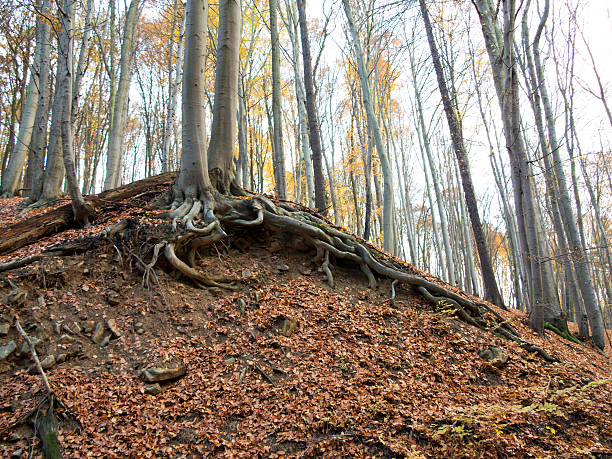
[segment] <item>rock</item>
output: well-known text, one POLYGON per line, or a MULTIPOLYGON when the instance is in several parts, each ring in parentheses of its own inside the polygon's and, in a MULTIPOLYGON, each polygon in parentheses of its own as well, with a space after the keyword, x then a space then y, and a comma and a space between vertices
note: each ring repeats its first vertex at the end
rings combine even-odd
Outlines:
POLYGON ((56 360, 55 356, 51 354, 44 359, 40 362, 41 366, 44 370, 50 369, 52 367, 56 364, 56 360))
POLYGON ((89 286, 85 284, 85 285, 82 286, 82 290, 86 292, 88 292, 90 288, 89 286))
POLYGON ((238 298, 237 302, 240 311, 243 315, 246 311, 246 301, 242 298, 238 298))
POLYGON ((285 272, 289 271, 289 266, 286 264, 283 263, 277 266, 279 267, 277 268, 279 272, 285 272))
MULTIPOLYGON (((20 355, 27 354, 31 353, 30 352, 30 348, 27 342, 24 341, 24 342, 20 351, 20 355)), ((35 349, 41 342, 41 340, 35 337, 30 337, 30 339, 35 349)))
POLYGON ((60 353, 62 354, 58 354, 58 355, 56 358, 56 363, 62 363, 67 360, 68 355, 65 353, 60 353))
POLYGON ((141 322, 136 322, 134 326, 138 329, 139 328, 143 328, 143 323, 141 322))
POLYGON ((117 338, 121 337, 121 333, 118 327, 117 326, 115 319, 108 319, 106 323, 107 323, 107 326, 111 332, 114 337, 117 338))
POLYGON ((136 331, 137 334, 142 335, 144 333, 144 329, 140 328, 139 327, 136 331))
POLYGON ((298 324, 298 321, 294 319, 288 318, 283 321, 282 329, 281 332, 284 336, 289 337, 294 333, 297 328, 298 324))
POLYGON ((152 384, 146 384, 144 388, 144 392, 147 394, 153 395, 157 395, 162 392, 162 389, 159 383, 156 383, 152 384))
POLYGON ((181 377, 186 374, 186 368, 183 366, 178 366, 169 368, 159 367, 152 367, 147 369, 143 371, 142 375, 145 380, 150 383, 161 382, 176 379, 181 377))
POLYGON ((111 337, 110 333, 109 335, 105 336, 101 342, 100 345, 101 347, 105 347, 109 342, 111 338, 111 337))
POLYGON ((479 350, 478 355, 484 360, 488 362, 492 365, 497 368, 503 368, 506 364, 508 360, 508 356, 504 350, 498 347, 494 346, 489 346, 489 348, 479 350))
POLYGON ((83 329, 85 333, 90 333, 94 331, 96 325, 95 321, 91 320, 87 320, 83 325, 83 329))
POLYGON ((107 302, 112 306, 116 306, 120 304, 121 302, 120 297, 117 296, 107 297, 107 302))
POLYGON ((312 269, 309 267, 301 267, 300 269, 300 273, 307 276, 312 274, 312 269))
POLYGON ((0 361, 4 360, 5 359, 13 353, 17 347, 14 341, 11 340, 8 344, 5 345, 0 347, 0 361))
POLYGON ((241 274, 243 278, 251 278, 252 276, 252 274, 250 270, 244 269, 241 274))
POLYGON ((88 276, 89 276, 90 272, 91 271, 87 268, 84 268, 83 271, 83 275, 88 276))
POLYGON ((75 338, 67 334, 62 334, 58 339, 58 341, 66 341, 71 342, 75 341, 75 338))
POLYGON ((10 327, 10 324, 8 323, 0 323, 0 335, 3 336, 7 335, 9 331, 10 327))
POLYGON ((64 324, 64 329, 70 333, 73 334, 80 334, 82 330, 78 323, 75 322, 70 325, 68 325, 64 324))
POLYGON ((97 344, 101 343, 104 337, 103 335, 104 333, 104 327, 103 322, 98 322, 96 326, 95 330, 92 336, 92 341, 97 344))

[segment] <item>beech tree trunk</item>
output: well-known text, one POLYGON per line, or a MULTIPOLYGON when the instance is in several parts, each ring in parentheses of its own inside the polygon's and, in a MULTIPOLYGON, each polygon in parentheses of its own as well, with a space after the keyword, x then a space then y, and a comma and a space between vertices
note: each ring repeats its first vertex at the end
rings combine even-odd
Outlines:
POLYGON ((122 148, 125 125, 127 115, 129 91, 132 70, 131 65, 136 27, 139 11, 139 0, 131 0, 126 16, 121 50, 120 69, 119 81, 113 104, 113 110, 112 123, 110 131, 104 190, 117 187, 120 183, 121 179, 121 164, 122 148))
POLYGON ((286 183, 285 163, 283 143, 282 122, 282 116, 281 111, 282 99, 280 77, 280 50, 278 26, 278 6, 276 0, 269 0, 270 29, 271 41, 272 79, 272 103, 273 127, 273 155, 274 159, 273 164, 276 193, 280 199, 286 199, 287 190, 286 183))
POLYGON ((352 46, 357 60, 359 77, 361 82, 363 101, 366 112, 369 127, 373 135, 374 141, 379 158, 383 174, 384 185, 383 202, 383 227, 384 249, 388 252, 392 253, 395 247, 394 238, 395 233, 393 227, 394 222, 393 215, 393 181, 390 163, 388 159, 387 153, 384 147, 377 119, 374 113, 367 74, 360 42, 352 15, 351 8, 348 0, 343 0, 343 5, 351 35, 352 46))
POLYGON ((306 99, 306 109, 308 120, 308 131, 310 147, 312 151, 312 160, 314 180, 314 188, 315 208, 321 213, 325 214, 327 209, 327 199, 325 191, 325 182, 323 172, 323 166, 321 142, 314 90, 312 62, 305 9, 305 0, 297 0, 301 40, 304 72, 304 83, 306 99))
MULTIPOLYGON (((44 20, 39 17, 36 22, 36 44, 27 89, 26 99, 22 106, 19 127, 19 131, 14 149, 8 159, 8 163, 2 177, 2 191, 1 195, 5 197, 11 197, 16 193, 22 174, 23 167, 25 162, 30 145, 35 122, 39 98, 39 80, 40 58, 43 51, 44 47, 48 45, 48 39, 45 41, 42 35, 43 24, 44 20)), ((37 1, 37 8, 41 7, 40 1, 37 1)))
POLYGON ((458 164, 466 203, 476 243, 483 280, 485 299, 492 303, 505 308, 492 267, 478 211, 477 202, 472 182, 470 170, 463 140, 462 129, 455 109, 452 105, 436 44, 434 38, 425 0, 419 0, 420 7, 426 31, 434 67, 451 136, 452 143, 458 164))

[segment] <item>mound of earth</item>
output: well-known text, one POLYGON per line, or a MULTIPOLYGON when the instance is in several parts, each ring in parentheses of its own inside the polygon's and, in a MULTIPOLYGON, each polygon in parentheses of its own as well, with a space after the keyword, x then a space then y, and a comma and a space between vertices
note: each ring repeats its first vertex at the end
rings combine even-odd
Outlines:
MULTIPOLYGON (((65 229, 2 256, 0 263, 35 255, 55 245, 63 256, 46 256, 6 273, 0 288, 0 456, 17 457, 41 453, 33 427, 37 404, 47 393, 23 338, 14 325, 16 316, 34 345, 58 401, 59 442, 66 457, 198 457, 202 456, 281 457, 601 457, 612 453, 612 385, 610 361, 587 345, 581 346, 549 332, 544 339, 529 331, 526 315, 494 309, 526 339, 556 358, 551 363, 515 343, 457 320, 452 309, 438 309, 410 287, 398 286, 392 302, 390 281, 379 278, 376 289, 369 289, 363 273, 340 263, 334 269, 335 287, 330 289, 327 276, 311 263, 313 252, 290 237, 261 228, 241 230, 213 246, 196 263, 198 271, 227 275, 237 280, 230 289, 202 288, 160 263, 142 279, 151 256, 150 242, 173 229, 140 200, 131 199, 108 207, 97 225, 83 230, 65 229), (118 233, 97 235, 119 221, 127 222, 118 233)), ((0 225, 21 222, 14 209, 20 202, 14 199, 3 201, 0 225)))

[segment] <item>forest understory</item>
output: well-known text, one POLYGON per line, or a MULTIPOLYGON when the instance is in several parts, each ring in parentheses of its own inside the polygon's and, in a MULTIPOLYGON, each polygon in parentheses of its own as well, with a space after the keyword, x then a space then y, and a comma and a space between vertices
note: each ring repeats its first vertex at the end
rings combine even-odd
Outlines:
POLYGON ((529 329, 526 314, 503 310, 464 293, 346 233, 305 208, 259 196, 241 198, 250 218, 219 219, 224 235, 197 253, 187 244, 215 233, 191 235, 186 223, 168 218, 167 210, 154 210, 154 200, 174 182, 174 175, 166 174, 88 198, 99 214, 92 227, 73 229, 69 202, 19 215, 20 198, 1 201, 0 230, 4 236, 0 254, 2 314, 0 344, 4 352, 12 341, 16 348, 0 361, 0 455, 18 457, 42 451, 35 427, 41 424, 36 408, 48 395, 22 335, 39 340, 34 346, 57 402, 58 439, 65 456, 131 456, 394 457, 604 457, 612 452, 612 393, 610 361, 589 343, 577 344, 548 331, 543 338, 529 329), (20 231, 24 224, 34 233, 20 231))

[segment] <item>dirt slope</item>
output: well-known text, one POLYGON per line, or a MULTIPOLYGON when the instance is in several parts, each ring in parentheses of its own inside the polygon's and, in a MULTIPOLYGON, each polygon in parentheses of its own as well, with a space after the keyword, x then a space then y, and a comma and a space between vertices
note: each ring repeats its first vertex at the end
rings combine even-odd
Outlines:
MULTIPOLYGON (((546 340, 533 335, 526 326, 526 317, 517 312, 501 313, 527 338, 561 360, 550 364, 514 345, 438 312, 420 296, 400 286, 394 306, 390 303, 390 283, 380 282, 377 290, 369 290, 361 272, 336 268, 336 289, 328 288, 324 275, 309 267, 311 254, 263 232, 240 234, 211 250, 198 268, 241 278, 238 291, 200 289, 157 268, 158 281, 143 289, 138 249, 146 243, 151 227, 163 223, 153 215, 122 208, 108 214, 104 224, 83 231, 70 230, 0 258, 2 262, 36 252, 63 239, 99 232, 111 223, 130 215, 138 224, 122 238, 102 242, 90 251, 69 257, 48 259, 10 273, 12 282, 28 296, 19 295, 5 282, 0 285, 1 323, 11 323, 16 313, 30 335, 39 338, 38 355, 62 361, 46 370, 53 390, 83 426, 72 420, 62 422, 60 439, 66 457, 189 457, 212 456, 245 457, 589 457, 612 453, 612 386, 610 361, 588 347, 581 347, 548 333, 546 340), (146 394, 143 370, 152 367, 185 368, 185 376, 162 384, 159 395, 146 394), (501 357, 488 363, 481 355, 492 346, 501 349, 501 357), (104 325, 100 338, 112 338, 102 346, 91 341, 98 322, 104 325), (107 324, 114 318, 120 337, 113 336, 107 324)), ((28 353, 17 356, 23 341, 13 326, 0 339, 0 347, 13 340, 18 349, 0 363, 0 456, 27 456, 30 448, 37 454, 39 445, 29 424, 18 423, 45 393, 28 353)), ((15 200, 4 201, 1 219, 13 223, 15 200)))

